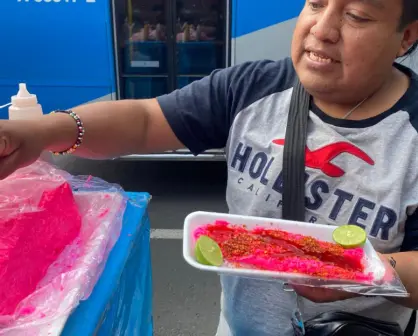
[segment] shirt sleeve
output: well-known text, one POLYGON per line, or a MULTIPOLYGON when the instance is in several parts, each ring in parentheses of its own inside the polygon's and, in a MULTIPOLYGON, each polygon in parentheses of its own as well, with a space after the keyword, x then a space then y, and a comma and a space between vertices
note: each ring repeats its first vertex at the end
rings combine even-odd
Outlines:
POLYGON ((183 88, 156 98, 168 122, 178 139, 196 156, 208 149, 225 148, 231 126, 235 116, 242 109, 269 92, 273 91, 275 81, 270 77, 280 78, 280 70, 283 66, 277 67, 277 62, 265 61, 247 62, 231 67, 214 71, 210 75, 183 88))
POLYGON ((401 249, 402 252, 413 251, 418 251, 418 208, 412 215, 408 217, 405 226, 405 236, 402 244, 401 249))

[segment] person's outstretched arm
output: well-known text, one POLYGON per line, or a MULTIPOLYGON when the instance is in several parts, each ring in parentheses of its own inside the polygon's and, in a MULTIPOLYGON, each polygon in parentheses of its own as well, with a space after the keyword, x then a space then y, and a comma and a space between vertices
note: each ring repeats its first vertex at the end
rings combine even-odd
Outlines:
MULTIPOLYGON (((78 156, 97 159, 116 157, 131 154, 136 154, 184 148, 183 144, 178 140, 163 113, 159 104, 155 98, 147 100, 127 100, 99 102, 77 107, 73 111, 79 115, 85 127, 85 133, 82 145, 77 150, 74 154, 78 156)), ((53 151, 64 151, 73 145, 77 136, 77 131, 74 120, 69 115, 61 113, 53 113, 37 121, 46 141, 46 149, 53 151)))
MULTIPOLYGON (((226 145, 232 123, 237 113, 249 104, 257 99, 258 93, 252 89, 262 81, 269 83, 274 77, 283 78, 289 73, 289 66, 277 67, 274 62, 262 61, 245 63, 229 68, 215 71, 210 75, 181 89, 154 99, 140 100, 124 100, 92 103, 80 106, 72 110, 80 117, 85 129, 82 143, 72 155, 96 159, 119 157, 123 155, 149 153, 184 148, 188 148, 195 156, 209 149, 222 148, 226 145)), ((0 179, 5 178, 19 168, 34 162, 44 150, 59 152, 65 151, 75 145, 78 135, 78 127, 74 119, 66 113, 53 113, 34 120, 22 120, 0 121, 0 179)), ((270 91, 274 91, 275 86, 270 84, 270 91)))

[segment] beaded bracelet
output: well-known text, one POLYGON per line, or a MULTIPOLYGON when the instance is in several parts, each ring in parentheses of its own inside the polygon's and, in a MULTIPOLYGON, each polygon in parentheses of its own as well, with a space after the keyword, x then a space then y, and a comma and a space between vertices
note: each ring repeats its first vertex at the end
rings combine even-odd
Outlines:
POLYGON ((85 133, 85 129, 83 123, 80 118, 76 113, 71 110, 56 110, 51 113, 64 113, 68 114, 75 120, 77 127, 78 133, 76 141, 74 145, 68 149, 64 151, 58 152, 53 151, 52 153, 55 155, 65 155, 73 153, 81 144, 83 140, 83 137, 85 133))
POLYGON ((389 258, 389 262, 393 269, 394 268, 395 270, 396 266, 396 261, 392 256, 389 258))

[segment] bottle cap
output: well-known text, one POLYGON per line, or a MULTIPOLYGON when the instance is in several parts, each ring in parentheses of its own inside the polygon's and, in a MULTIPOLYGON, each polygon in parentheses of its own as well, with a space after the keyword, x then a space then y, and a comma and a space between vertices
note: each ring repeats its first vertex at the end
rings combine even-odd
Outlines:
POLYGON ((29 93, 29 91, 28 91, 25 83, 20 83, 19 86, 19 90, 17 94, 11 98, 12 105, 16 107, 27 107, 36 106, 38 103, 37 96, 34 94, 29 93))

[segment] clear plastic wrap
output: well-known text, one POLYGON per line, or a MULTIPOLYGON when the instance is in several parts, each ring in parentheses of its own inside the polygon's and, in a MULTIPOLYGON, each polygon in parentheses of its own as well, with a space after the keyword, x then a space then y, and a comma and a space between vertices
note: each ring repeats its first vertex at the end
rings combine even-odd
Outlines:
POLYGON ((336 227, 324 225, 263 218, 204 212, 195 212, 186 217, 183 255, 188 263, 199 269, 232 275, 274 281, 280 280, 290 285, 300 285, 340 290, 363 295, 405 297, 409 295, 396 272, 386 258, 381 258, 368 239, 362 247, 350 249, 345 249, 333 242, 332 233, 336 227), (202 264, 197 260, 195 251, 197 238, 203 235, 208 236, 217 242, 222 251, 224 262, 221 266, 217 267, 202 264))
POLYGON ((120 234, 123 216, 128 199, 121 187, 90 176, 75 177, 42 161, 38 161, 30 166, 19 170, 0 183, 0 274, 9 282, 0 284, 0 294, 7 298, 13 305, 0 307, 0 335, 58 335, 68 317, 80 301, 88 298, 103 270, 108 256, 120 234), (41 257, 46 259, 41 264, 49 263, 45 271, 34 270, 27 259, 20 260, 28 266, 20 271, 13 264, 18 255, 32 254, 34 266, 41 257), (35 288, 14 307, 13 296, 20 295, 34 284, 24 278, 25 272, 28 278, 32 275, 37 283, 35 288), (32 251, 26 251, 21 242, 27 238, 27 248, 38 247, 32 251), (15 275, 7 274, 7 265, 16 268, 15 275), (45 249, 56 248, 55 253, 41 253, 45 249), (37 242, 34 238, 38 234, 42 234, 37 242), (9 297, 5 293, 5 288, 9 288, 9 297), (15 230, 12 235, 10 229, 15 230))

